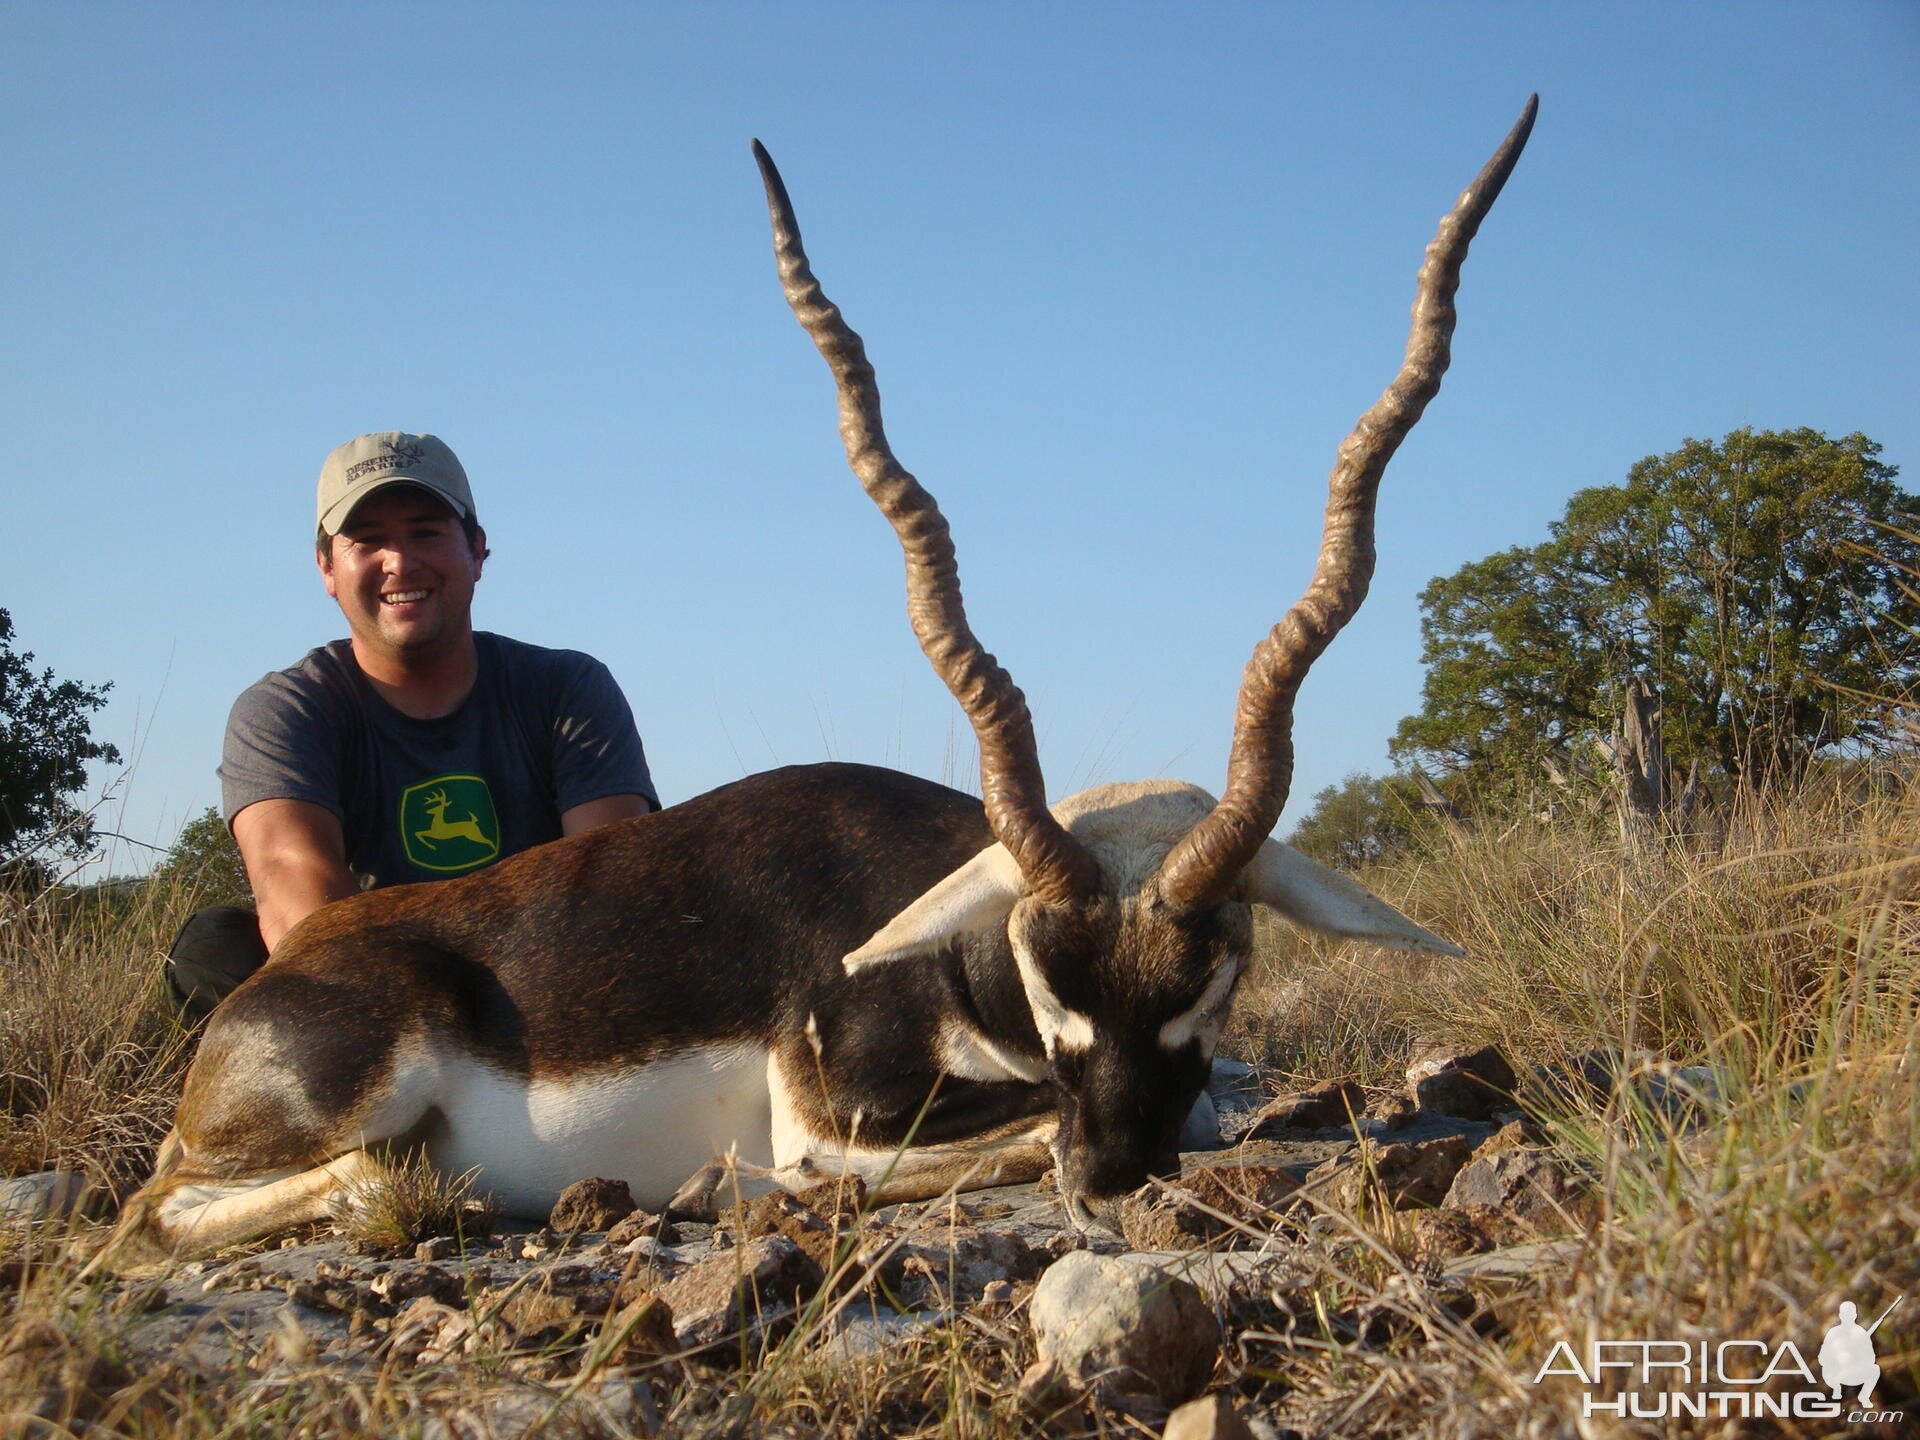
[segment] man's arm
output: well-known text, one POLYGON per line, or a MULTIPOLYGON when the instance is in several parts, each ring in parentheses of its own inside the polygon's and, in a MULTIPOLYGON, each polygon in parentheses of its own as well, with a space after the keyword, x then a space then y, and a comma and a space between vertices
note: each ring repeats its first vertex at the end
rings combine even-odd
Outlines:
POLYGON ((322 905, 359 892, 358 881, 346 865, 343 833, 339 819, 323 806, 303 800, 271 799, 249 804, 234 816, 232 827, 256 901, 262 937, 270 952, 289 929, 322 905))
POLYGON ((652 813, 654 806, 646 796, 635 794, 617 794, 586 802, 565 810, 560 816, 563 836, 572 836, 611 822, 652 813))

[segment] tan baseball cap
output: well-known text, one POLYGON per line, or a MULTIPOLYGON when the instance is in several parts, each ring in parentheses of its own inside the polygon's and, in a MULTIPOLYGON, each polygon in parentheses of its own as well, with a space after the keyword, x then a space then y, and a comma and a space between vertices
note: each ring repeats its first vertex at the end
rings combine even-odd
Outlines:
POLYGON ((463 519, 473 516, 474 506, 467 475, 458 459, 445 443, 433 435, 401 432, 378 432, 362 435, 332 450, 319 475, 317 499, 318 529, 327 536, 337 534, 358 504, 377 491, 396 484, 412 484, 436 493, 463 519))

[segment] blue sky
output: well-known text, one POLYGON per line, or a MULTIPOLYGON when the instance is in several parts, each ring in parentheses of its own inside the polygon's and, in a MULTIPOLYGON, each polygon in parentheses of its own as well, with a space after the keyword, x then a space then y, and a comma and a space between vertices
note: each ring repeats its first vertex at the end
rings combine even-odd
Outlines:
POLYGON ((894 445, 953 520, 973 625, 1030 695, 1051 790, 1164 773, 1219 787, 1240 665, 1307 580, 1333 450, 1397 366, 1416 266, 1434 223, 1537 89, 1543 105, 1533 143, 1468 261, 1453 371, 1386 477, 1374 594, 1302 693, 1294 806, 1352 769, 1385 769, 1385 739, 1419 700, 1417 593, 1428 579, 1501 547, 1537 541, 1575 488, 1618 481, 1639 457, 1744 425, 1867 432, 1918 488, 1915 237, 1920 234, 1920 8, 1910 4, 1730 5, 887 5, 7 5, 0 8, 6 305, 0 596, 24 645, 64 676, 116 684, 95 731, 128 753, 107 822, 159 845, 209 802, 227 705, 252 680, 343 631, 311 568, 312 480, 331 445, 373 428, 432 430, 466 461, 494 552, 475 607, 483 627, 600 655, 626 686, 669 801, 779 762, 864 759, 971 785, 973 741, 910 639, 893 539, 842 463, 828 376, 777 295, 749 137, 761 137, 785 170, 818 272, 876 359, 894 445))

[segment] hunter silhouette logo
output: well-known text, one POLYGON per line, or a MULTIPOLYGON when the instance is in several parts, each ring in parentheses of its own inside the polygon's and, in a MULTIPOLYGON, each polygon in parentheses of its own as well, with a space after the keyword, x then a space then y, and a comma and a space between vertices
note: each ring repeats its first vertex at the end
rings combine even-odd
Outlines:
POLYGON ((1837 1399, 1845 1389, 1859 1387, 1858 1404, 1863 1407, 1869 1404, 1873 1390, 1881 1377, 1872 1337, 1904 1297, 1898 1297, 1871 1326, 1862 1328, 1857 1322, 1857 1308, 1852 1301, 1844 1302, 1838 1307, 1838 1322, 1826 1332, 1819 1354, 1822 1378, 1837 1399))
POLYGON ((1873 1336, 1905 1299, 1898 1296, 1869 1327, 1859 1324, 1857 1306, 1850 1301, 1839 1304, 1837 1323, 1827 1329, 1818 1352, 1819 1379, 1795 1342, 1740 1338, 1717 1341, 1666 1339, 1591 1340, 1583 1357, 1569 1340, 1558 1340, 1531 1383, 1539 1385, 1557 1376, 1577 1380, 1586 1393, 1580 1397, 1583 1419, 1606 1413, 1623 1419, 1832 1419, 1852 1425, 1891 1423, 1906 1418, 1904 1409, 1871 1409, 1881 1376, 1873 1336))
POLYGON ((489 787, 483 778, 472 775, 443 775, 408 788, 402 795, 399 820, 402 843, 408 860, 418 868, 443 873, 465 871, 485 864, 498 857, 500 830, 489 787))

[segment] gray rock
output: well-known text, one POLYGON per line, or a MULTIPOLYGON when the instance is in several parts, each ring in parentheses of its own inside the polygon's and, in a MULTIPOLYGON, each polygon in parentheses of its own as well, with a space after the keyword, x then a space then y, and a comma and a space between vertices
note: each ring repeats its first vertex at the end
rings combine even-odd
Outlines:
POLYGON ((1530 1147, 1518 1147, 1480 1156, 1466 1164, 1454 1179, 1443 1201, 1451 1209, 1484 1204, 1520 1219, 1532 1221, 1578 1217, 1591 1208, 1592 1187, 1588 1182, 1563 1170, 1546 1151, 1530 1147))
POLYGON ((643 1234, 624 1245, 617 1253, 628 1256, 638 1257, 660 1269, 669 1271, 679 1269, 684 1263, 673 1248, 649 1234, 643 1234))
POLYGON ((1323 1163, 1310 1174, 1304 1187, 1318 1200, 1349 1212, 1370 1207, 1377 1195, 1391 1208, 1400 1209, 1441 1204, 1458 1173, 1470 1158, 1474 1143, 1465 1135, 1450 1135, 1430 1140, 1383 1144, 1367 1140, 1360 1148, 1323 1163))
POLYGON ((1203 1090, 1184 1121, 1176 1143, 1180 1152, 1210 1151, 1221 1148, 1224 1143, 1218 1111, 1210 1094, 1203 1090))
POLYGON ((895 1278, 916 1305, 964 1306, 982 1298, 988 1286, 1000 1281, 1023 1281, 1035 1278, 1047 1262, 1047 1254, 1032 1247, 1022 1235, 1008 1230, 959 1228, 901 1245, 882 1273, 886 1278, 895 1278))
POLYGON ((0 1219, 29 1222, 67 1218, 80 1213, 103 1197, 105 1193, 84 1174, 55 1170, 0 1180, 0 1219))
POLYGON ((1168 1419, 1162 1434, 1162 1440, 1254 1440, 1253 1432, 1225 1395, 1214 1394, 1187 1402, 1175 1409, 1168 1419))
POLYGON ((927 1331, 946 1317, 943 1311, 921 1311, 904 1315, 883 1305, 857 1302, 836 1315, 828 1332, 819 1342, 820 1354, 842 1363, 879 1354, 927 1331))
POLYGON ((1206 1091, 1217 1101, 1239 1096, 1257 1094, 1260 1088, 1258 1073, 1254 1066, 1217 1054, 1212 1061, 1206 1091))
POLYGON ((1585 1247, 1578 1241, 1546 1241, 1507 1247, 1482 1254, 1465 1256, 1446 1265, 1441 1273, 1444 1279, 1477 1281, 1528 1277, 1549 1269, 1574 1263, 1585 1247))
POLYGON ((1679 1066, 1661 1065, 1638 1081, 1637 1092, 1648 1110, 1677 1122, 1698 1124, 1726 1110, 1731 1082, 1728 1074, 1710 1066, 1679 1066))
POLYGON ((549 1218, 549 1228, 562 1234, 609 1231, 638 1208, 625 1181, 595 1177, 576 1181, 561 1192, 549 1218))
POLYGON ((422 1440, 523 1440, 583 1440, 606 1435, 656 1433, 659 1417, 646 1384, 612 1378, 578 1391, 570 1389, 559 1399, 553 1390, 531 1385, 502 1385, 480 1400, 426 1420, 421 1430, 422 1440))
POLYGON ((672 1311, 677 1343, 690 1350, 703 1349, 727 1341, 748 1324, 786 1316, 822 1282, 819 1267, 787 1236, 777 1234, 755 1237, 693 1265, 658 1291, 672 1311))
POLYGON ((462 1277, 438 1265, 415 1262, 398 1266, 373 1277, 368 1287, 374 1295, 387 1304, 398 1306, 415 1299, 425 1297, 449 1304, 464 1298, 466 1286, 462 1277))
POLYGON ((1219 1328, 1210 1308, 1195 1285, 1133 1255, 1105 1256, 1075 1250, 1054 1263, 1041 1278, 1028 1305, 1038 1358, 1036 1367, 1052 1367, 1067 1385, 1106 1397, 1135 1397, 1174 1406, 1196 1395, 1208 1382, 1220 1350, 1219 1328))
POLYGON ((1330 1083, 1277 1098, 1259 1111, 1254 1125, 1242 1138, 1247 1140, 1281 1138, 1296 1132, 1347 1128, 1366 1111, 1366 1096, 1358 1084, 1343 1081, 1330 1083))
POLYGON ((1419 1108, 1465 1119, 1488 1120, 1497 1112, 1511 1107, 1518 1080, 1507 1060, 1491 1045, 1472 1049, 1447 1046, 1427 1046, 1417 1052, 1405 1075, 1419 1108))

